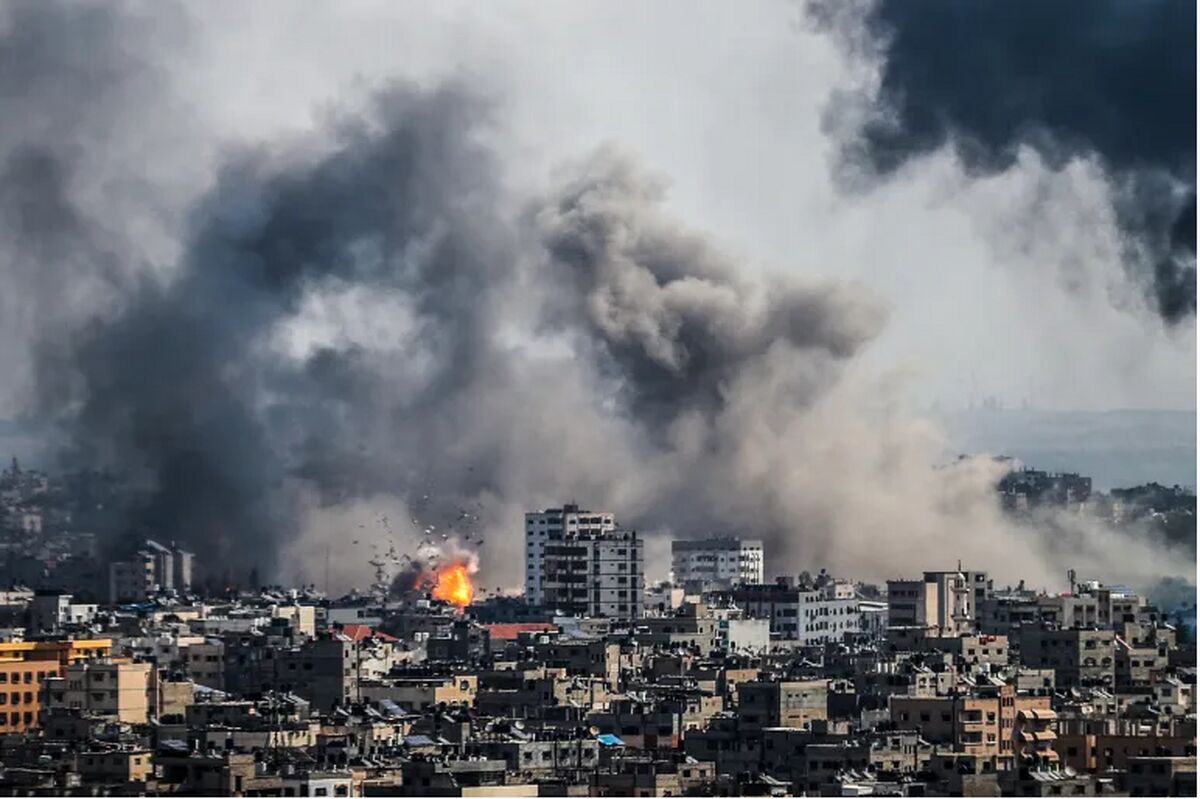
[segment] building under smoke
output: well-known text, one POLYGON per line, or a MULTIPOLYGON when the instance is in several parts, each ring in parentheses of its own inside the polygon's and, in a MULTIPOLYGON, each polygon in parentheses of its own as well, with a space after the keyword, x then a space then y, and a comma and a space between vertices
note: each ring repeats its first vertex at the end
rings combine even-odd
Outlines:
POLYGON ((645 582, 643 541, 637 532, 621 528, 614 522, 614 514, 581 510, 578 505, 568 504, 561 507, 526 514, 526 600, 565 615, 634 619, 642 615, 645 582))
POLYGON ((108 593, 110 602, 144 601, 160 593, 185 593, 191 589, 193 581, 193 554, 173 544, 168 547, 148 538, 129 559, 110 562, 109 567, 108 593))
POLYGON ((729 588, 738 583, 762 584, 764 579, 763 545, 761 541, 727 536, 695 540, 675 539, 671 543, 672 559, 671 579, 676 585, 703 590, 714 590, 718 588, 729 588))

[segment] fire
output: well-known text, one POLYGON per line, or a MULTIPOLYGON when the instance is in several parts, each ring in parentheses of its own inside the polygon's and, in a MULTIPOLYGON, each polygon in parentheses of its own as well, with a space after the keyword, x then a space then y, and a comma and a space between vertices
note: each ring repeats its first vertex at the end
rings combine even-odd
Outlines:
POLYGON ((436 582, 431 595, 436 599, 447 601, 461 608, 467 606, 473 601, 475 589, 471 582, 469 571, 466 563, 453 563, 439 569, 436 575, 436 582))

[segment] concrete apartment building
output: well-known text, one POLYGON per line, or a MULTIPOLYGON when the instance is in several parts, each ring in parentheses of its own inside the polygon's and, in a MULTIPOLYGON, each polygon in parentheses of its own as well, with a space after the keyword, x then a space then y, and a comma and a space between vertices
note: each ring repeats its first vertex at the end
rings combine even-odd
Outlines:
POLYGON ((929 571, 919 580, 888 580, 887 585, 889 626, 933 627, 945 633, 965 633, 974 631, 979 610, 991 595, 992 588, 985 572, 957 571, 929 571))
POLYGON ((910 729, 915 725, 921 730, 923 738, 933 744, 951 746, 957 751, 984 757, 1009 758, 1013 756, 1013 730, 1019 713, 1031 711, 1049 712, 1052 698, 1048 695, 1018 695, 1011 686, 1004 685, 988 692, 993 695, 949 696, 916 696, 894 695, 889 697, 888 705, 891 721, 900 729, 910 729))
POLYGON ((801 646, 817 646, 841 641, 845 634, 863 631, 863 621, 859 599, 852 584, 843 580, 828 579, 818 586, 798 587, 785 581, 770 584, 742 585, 728 591, 715 593, 714 597, 741 610, 746 619, 769 619, 771 639, 793 642, 801 646))
POLYGON ((47 680, 59 675, 59 665, 52 661, 14 661, 0 664, 0 733, 20 733, 39 726, 42 691, 47 680))
POLYGON ((561 508, 526 514, 526 600, 563 615, 605 618, 633 619, 642 616, 644 593, 644 544, 637 532, 618 528, 612 514, 583 511, 575 505, 565 505, 561 508))
POLYGON ((1190 756, 1150 756, 1130 758, 1123 786, 1130 796, 1195 796, 1197 792, 1197 767, 1195 754, 1190 756))
POLYGON ((364 700, 375 702, 386 699, 392 701, 399 707, 417 712, 426 711, 440 704, 474 703, 478 692, 478 676, 474 674, 438 675, 427 677, 384 678, 362 682, 359 686, 359 693, 364 700))
POLYGON ((49 589, 37 591, 29 603, 29 618, 27 634, 45 636, 61 634, 65 627, 90 623, 95 617, 98 611, 98 605, 91 603, 75 603, 71 594, 49 589))
POLYGON ((544 603, 544 563, 546 555, 546 548, 550 543, 572 538, 579 534, 590 535, 602 535, 616 530, 615 516, 610 512, 596 512, 581 510, 578 505, 567 504, 560 508, 552 508, 539 512, 530 512, 525 514, 525 596, 528 603, 540 605, 544 603))
POLYGON ((1192 727, 1187 725, 1171 734, 1158 734, 1148 735, 1135 723, 1102 719, 1063 719, 1058 725, 1055 747, 1064 766, 1069 766, 1081 772, 1090 772, 1110 770, 1128 771, 1130 760, 1137 757, 1156 756, 1182 757, 1195 754, 1196 740, 1192 727))
POLYGON ((960 636, 947 636, 927 637, 924 642, 925 647, 951 654, 957 661, 969 666, 988 665, 995 668, 1007 666, 1009 662, 1008 651, 1009 642, 1005 635, 962 635, 960 636))
POLYGON ((672 540, 672 560, 671 581, 675 584, 699 590, 711 590, 719 588, 730 588, 738 584, 761 584, 764 580, 763 544, 758 540, 744 540, 730 536, 693 540, 672 540))
POLYGON ((763 682, 758 681, 744 682, 738 686, 738 718, 743 730, 750 733, 773 727, 804 728, 815 721, 828 719, 828 681, 818 680, 763 682))
POLYGON ((111 562, 109 566, 109 598, 111 602, 131 602, 144 601, 160 591, 176 591, 185 592, 190 589, 193 581, 193 554, 175 546, 167 547, 155 541, 147 539, 139 550, 128 560, 111 562))
POLYGON ((48 679, 46 685, 46 707, 48 711, 75 710, 107 718, 112 721, 142 724, 150 720, 155 676, 152 664, 113 659, 86 661, 68 666, 62 676, 48 679))
POLYGON ((187 646, 184 655, 189 675, 199 685, 216 690, 224 690, 225 686, 224 642, 217 638, 213 638, 187 646))
POLYGON ((1047 629, 1028 627, 1022 629, 1020 639, 1020 661, 1022 665, 1036 669, 1051 668, 1055 673, 1055 685, 1060 688, 1103 687, 1111 690, 1115 681, 1116 637, 1112 630, 1060 629, 1047 629))
POLYGON ((94 658, 107 657, 111 652, 112 642, 109 638, 96 640, 0 643, 0 733, 19 732, 40 727, 45 689, 52 680, 61 676, 69 666, 94 658))

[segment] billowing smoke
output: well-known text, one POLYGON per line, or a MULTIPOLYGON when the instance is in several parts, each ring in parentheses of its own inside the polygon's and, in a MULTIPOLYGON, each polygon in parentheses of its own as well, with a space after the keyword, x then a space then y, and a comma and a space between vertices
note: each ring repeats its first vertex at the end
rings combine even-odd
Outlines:
MULTIPOLYGON (((156 4, 152 13, 119 14, 100 5, 15 2, 0 7, 0 103, 6 120, 0 128, 0 234, 4 289, 0 294, 0 365, 11 387, 29 383, 31 363, 27 350, 31 330, 59 332, 118 301, 136 279, 150 271, 149 259, 159 256, 165 241, 153 229, 178 210, 174 181, 190 171, 172 158, 161 157, 166 148, 191 142, 176 132, 187 126, 188 112, 167 91, 162 61, 168 52, 178 59, 186 55, 189 25, 172 3, 156 4)), ((0 412, 15 412, 7 396, 0 412)))
MULTIPOLYGON (((73 208, 76 222, 59 230, 37 217, 24 222, 28 235, 4 242, 5 271, 45 270, 48 287, 94 279, 111 295, 36 331, 36 411, 62 434, 64 459, 75 466, 107 466, 133 476, 143 492, 124 533, 156 535, 194 549, 209 566, 345 587, 369 582, 368 559, 455 541, 478 559, 480 581, 490 589, 520 584, 522 512, 576 499, 654 537, 732 532, 766 539, 773 571, 826 566, 853 576, 885 577, 962 561, 1009 576, 1048 581, 1070 564, 1082 575, 1136 579, 1171 571, 1169 554, 1080 524, 1066 548, 1002 517, 994 493, 995 465, 984 459, 933 469, 944 443, 934 428, 902 411, 893 377, 867 374, 858 359, 886 325, 886 304, 865 286, 800 277, 761 279, 665 211, 667 183, 616 148, 606 147, 564 168, 533 195, 519 194, 500 177, 502 108, 466 81, 428 87, 393 82, 368 100, 329 111, 313 131, 296 139, 229 148, 184 215, 157 220, 174 246, 152 249, 162 260, 138 258, 144 237, 62 183, 49 207, 73 208), (66 260, 27 247, 38 236, 54 243, 66 260)), ((71 153, 51 151, 34 164, 50 177, 79 161, 98 173, 108 146, 99 132, 71 153)), ((154 216, 157 200, 179 194, 149 179, 140 195, 154 216)), ((39 96, 0 100, 6 115, 37 107, 39 96)), ((25 189, 5 170, 0 198, 25 189)), ((50 290, 28 294, 34 304, 59 307, 50 290)))
POLYGON ((864 63, 869 74, 856 90, 839 93, 830 105, 830 125, 851 127, 844 134, 843 169, 856 178, 892 175, 914 159, 950 144, 969 171, 983 173, 1005 171, 1021 157, 1022 148, 1032 148, 1055 170, 1073 161, 1097 159, 1107 174, 1118 222, 1125 236, 1124 259, 1134 280, 1144 287, 1158 313, 1169 323, 1194 315, 1196 304, 1196 123, 1196 6, 1171 0, 1106 0, 1084 6, 1023 0, 1002 3, 908 2, 897 0, 858 3, 822 2, 808 3, 809 19, 836 34, 844 47, 864 63))

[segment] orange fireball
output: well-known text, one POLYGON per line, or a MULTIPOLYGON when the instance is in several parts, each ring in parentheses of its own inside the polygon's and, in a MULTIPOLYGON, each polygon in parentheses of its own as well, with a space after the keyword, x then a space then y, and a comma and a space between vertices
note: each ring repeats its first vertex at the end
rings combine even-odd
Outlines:
POLYGON ((449 602, 461 608, 465 607, 473 601, 475 590, 471 582, 466 563, 454 563, 439 569, 436 576, 436 582, 431 595, 436 599, 449 602))

